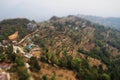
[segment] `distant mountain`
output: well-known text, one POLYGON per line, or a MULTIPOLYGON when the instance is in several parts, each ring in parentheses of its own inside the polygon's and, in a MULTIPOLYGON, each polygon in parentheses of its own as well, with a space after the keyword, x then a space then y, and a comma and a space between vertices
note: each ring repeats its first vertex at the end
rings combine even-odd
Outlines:
POLYGON ((87 15, 78 15, 78 16, 86 19, 91 21, 95 23, 101 24, 105 26, 110 27, 117 29, 119 29, 120 31, 120 18, 114 17, 106 17, 108 18, 95 16, 87 15))

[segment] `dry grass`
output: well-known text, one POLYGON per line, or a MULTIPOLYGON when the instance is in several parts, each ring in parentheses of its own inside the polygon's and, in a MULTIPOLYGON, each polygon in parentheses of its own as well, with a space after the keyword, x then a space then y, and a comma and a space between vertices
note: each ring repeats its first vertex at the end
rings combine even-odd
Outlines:
POLYGON ((78 80, 76 79, 76 73, 73 71, 71 70, 60 68, 56 66, 51 66, 51 65, 45 63, 41 63, 42 68, 41 69, 39 73, 34 73, 32 72, 32 75, 34 78, 37 78, 38 80, 41 80, 43 75, 47 75, 48 78, 48 80, 51 80, 52 76, 54 76, 55 75, 56 76, 56 80, 78 80), (39 79, 38 79, 39 78, 39 79))

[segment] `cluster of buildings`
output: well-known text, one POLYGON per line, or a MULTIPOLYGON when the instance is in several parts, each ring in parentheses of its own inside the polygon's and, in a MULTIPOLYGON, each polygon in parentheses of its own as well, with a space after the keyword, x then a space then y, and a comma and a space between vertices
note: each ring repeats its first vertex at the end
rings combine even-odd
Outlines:
POLYGON ((33 31, 37 29, 37 24, 31 22, 27 24, 27 29, 31 31, 33 31))
MULTIPOLYGON (((39 58, 40 57, 41 49, 40 50, 39 46, 36 45, 32 42, 31 37, 27 37, 25 40, 24 48, 25 46, 29 52, 25 54, 25 57, 30 58, 33 56, 39 58)), ((40 36, 38 34, 34 34, 34 36, 40 36)))
POLYGON ((6 71, 9 69, 10 69, 10 65, 4 62, 2 63, 0 63, 0 80, 10 80, 10 76, 9 72, 6 71))
MULTIPOLYGON (((26 38, 25 39, 25 43, 26 44, 22 43, 20 45, 24 44, 24 46, 15 45, 17 44, 17 39, 19 35, 17 30, 16 32, 8 36, 8 39, 10 40, 2 40, 4 41, 0 42, 0 46, 3 47, 7 46, 12 43, 13 47, 13 52, 16 53, 17 53, 18 49, 19 51, 19 52, 25 56, 27 58, 31 58, 33 56, 39 58, 40 57, 40 53, 41 49, 36 45, 32 42, 31 38, 33 37, 29 36, 26 38), (24 50, 27 48, 29 51, 24 50)), ((0 63, 0 80, 10 80, 10 76, 9 72, 6 71, 9 69, 10 69, 10 65, 4 62, 2 63, 0 63)), ((34 23, 28 23, 27 25, 27 29, 31 31, 35 31, 37 29, 37 25, 34 23)), ((33 36, 39 37, 39 35, 37 34, 33 34, 33 36)))

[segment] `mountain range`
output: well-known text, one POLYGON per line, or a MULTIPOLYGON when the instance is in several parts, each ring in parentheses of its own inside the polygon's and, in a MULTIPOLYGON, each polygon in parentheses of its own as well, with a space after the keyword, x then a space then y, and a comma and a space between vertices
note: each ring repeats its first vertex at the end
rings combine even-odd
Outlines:
POLYGON ((91 21, 95 23, 96 23, 109 27, 113 28, 118 29, 120 30, 120 18, 118 17, 101 17, 97 16, 85 15, 78 15, 76 16, 81 17, 91 21))

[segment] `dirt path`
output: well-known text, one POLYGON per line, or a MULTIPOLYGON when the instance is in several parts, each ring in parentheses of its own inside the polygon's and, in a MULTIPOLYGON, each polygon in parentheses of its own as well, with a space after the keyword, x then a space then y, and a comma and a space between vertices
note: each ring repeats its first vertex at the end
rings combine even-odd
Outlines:
POLYGON ((32 32, 32 33, 27 35, 19 41, 16 45, 18 45, 22 43, 26 38, 34 34, 40 30, 37 29, 36 31, 32 32))

